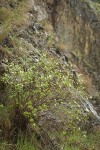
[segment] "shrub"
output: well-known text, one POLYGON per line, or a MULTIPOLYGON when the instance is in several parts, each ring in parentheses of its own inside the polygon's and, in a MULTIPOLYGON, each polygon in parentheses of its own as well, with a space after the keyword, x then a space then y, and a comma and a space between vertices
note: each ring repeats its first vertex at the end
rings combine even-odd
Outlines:
MULTIPOLYGON (((71 133, 69 132, 73 132, 87 120, 87 116, 83 111, 80 105, 82 98, 82 94, 84 98, 83 90, 82 92, 81 87, 77 88, 77 90, 74 86, 73 81, 73 77, 74 76, 69 73, 69 69, 65 68, 66 66, 61 65, 61 63, 56 60, 52 58, 51 58, 49 54, 42 54, 44 55, 40 57, 42 58, 37 59, 35 63, 33 65, 33 60, 29 59, 27 60, 25 64, 23 64, 20 62, 14 62, 10 63, 8 67, 8 71, 5 73, 3 78, 2 79, 5 84, 6 84, 7 96, 8 97, 7 102, 5 105, 11 110, 10 113, 10 117, 13 133, 14 134, 12 139, 16 141, 17 141, 18 137, 18 134, 20 130, 24 133, 27 131, 27 124, 31 124, 33 128, 40 128, 39 123, 38 125, 39 114, 40 114, 44 111, 49 111, 52 107, 53 105, 53 113, 58 115, 58 117, 62 116, 63 121, 65 119, 65 125, 61 127, 61 132, 59 132, 59 135, 62 135, 67 136, 71 133)), ((50 133, 46 130, 44 131, 42 126, 42 128, 40 132, 43 130, 43 132, 47 132, 47 136, 50 136, 50 140, 52 136, 52 135, 60 138, 57 134, 50 133)), ((58 131, 57 127, 56 130, 58 131)))

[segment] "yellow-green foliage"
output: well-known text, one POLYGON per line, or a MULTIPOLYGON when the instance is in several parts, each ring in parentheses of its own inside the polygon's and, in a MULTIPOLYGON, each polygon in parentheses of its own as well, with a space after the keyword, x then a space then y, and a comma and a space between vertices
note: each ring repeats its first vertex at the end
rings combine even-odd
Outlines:
MULTIPOLYGON (((61 135, 66 136, 71 130, 71 132, 77 129, 79 122, 81 122, 80 127, 87 120, 87 116, 83 114, 82 113, 79 104, 80 101, 83 95, 84 98, 85 96, 83 93, 83 91, 80 86, 77 90, 74 86, 73 81, 73 77, 70 73, 69 75, 68 69, 63 65, 62 67, 61 63, 53 58, 51 58, 49 54, 43 54, 36 63, 33 64, 31 59, 27 59, 23 60, 24 64, 20 62, 10 63, 8 67, 8 71, 5 73, 3 78, 2 79, 6 86, 7 96, 6 102, 5 103, 6 107, 4 106, 3 105, 0 111, 2 116, 2 111, 3 111, 7 108, 9 113, 7 118, 5 118, 5 122, 3 124, 2 117, 0 115, 1 121, 1 129, 3 133, 8 134, 8 136, 3 137, 9 141, 11 137, 16 135, 16 138, 18 133, 13 131, 16 129, 21 130, 26 127, 27 129, 27 123, 31 124, 34 129, 38 125, 36 120, 39 118, 38 113, 40 113, 44 111, 49 111, 49 110, 51 106, 55 106, 55 109, 53 111, 54 114, 60 117, 61 116, 63 120, 66 118, 65 122, 67 122, 66 128, 68 129, 64 130, 62 125, 60 133, 53 133, 50 131, 45 130, 51 138, 53 136, 60 138, 58 135, 63 136, 61 135), (65 101, 68 105, 73 107, 73 109, 70 108, 70 107, 66 109, 66 108, 62 106, 65 101), (8 120, 10 126, 6 126, 5 124, 8 124, 8 120), (5 126, 5 128, 2 127, 5 126)), ((61 142, 62 140, 66 139, 61 137, 61 142)), ((5 112, 4 116, 5 114, 6 116, 6 110, 5 112)))

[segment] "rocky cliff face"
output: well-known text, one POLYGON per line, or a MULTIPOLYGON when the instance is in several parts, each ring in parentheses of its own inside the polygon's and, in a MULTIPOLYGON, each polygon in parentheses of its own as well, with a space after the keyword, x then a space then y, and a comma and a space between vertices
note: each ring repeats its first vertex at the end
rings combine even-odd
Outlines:
MULTIPOLYGON (((96 3, 94 3, 89 0, 85 1, 86 0, 58 0, 51 1, 47 0, 43 0, 46 4, 47 11, 49 16, 51 17, 52 23, 55 29, 55 30, 61 39, 66 48, 65 52, 68 53, 66 52, 70 51, 76 61, 76 63, 82 64, 84 67, 85 72, 90 74, 90 76, 92 76, 96 86, 99 91, 100 89, 100 42, 100 23, 97 9, 96 8, 96 3)), ((98 7, 100 7, 100 6, 98 3, 98 7)))

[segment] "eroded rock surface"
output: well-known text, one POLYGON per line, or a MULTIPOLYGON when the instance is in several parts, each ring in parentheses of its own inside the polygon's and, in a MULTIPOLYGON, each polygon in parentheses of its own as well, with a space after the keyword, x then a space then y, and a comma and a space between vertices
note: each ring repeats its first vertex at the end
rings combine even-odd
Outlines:
POLYGON ((81 63, 89 74, 93 77, 94 80, 98 90, 100 90, 100 44, 100 24, 98 16, 98 13, 94 5, 91 1, 75 0, 57 0, 53 1, 45 0, 44 1, 46 4, 47 11, 49 15, 50 16, 54 27, 57 33, 60 37, 62 41, 66 47, 66 52, 69 51, 73 54, 74 57, 76 57, 76 63, 81 63))

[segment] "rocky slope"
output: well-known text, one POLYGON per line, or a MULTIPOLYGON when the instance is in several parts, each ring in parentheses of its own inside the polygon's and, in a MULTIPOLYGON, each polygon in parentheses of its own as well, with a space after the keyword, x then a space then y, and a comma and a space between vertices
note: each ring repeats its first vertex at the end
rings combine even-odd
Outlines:
MULTIPOLYGON (((34 140, 34 144, 38 149, 55 150, 53 149, 59 150, 64 149, 66 138, 67 138, 66 133, 71 134, 70 130, 73 131, 79 127, 92 130, 93 124, 98 124, 100 119, 98 115, 100 106, 99 96, 100 82, 99 75, 100 77, 100 50, 99 52, 100 45, 99 41, 100 33, 99 10, 100 4, 96 2, 88 0, 16 0, 0 0, 0 77, 0 109, 1 107, 0 116, 0 129, 1 139, 5 138, 9 142, 13 141, 15 144, 18 139, 19 129, 25 135, 27 131, 28 136, 32 135, 34 140), (97 113, 94 108, 87 100, 91 100, 96 107, 97 113), (89 121, 87 121, 88 112, 94 114, 91 121, 91 114, 89 117, 89 121), (31 75, 31 68, 35 72, 31 75), (43 88, 38 87, 43 83, 43 88), (27 96, 28 98, 27 104, 26 102, 27 96), (34 88, 33 92, 30 93, 34 88)), ((79 146, 85 148, 80 142, 79 146)))

